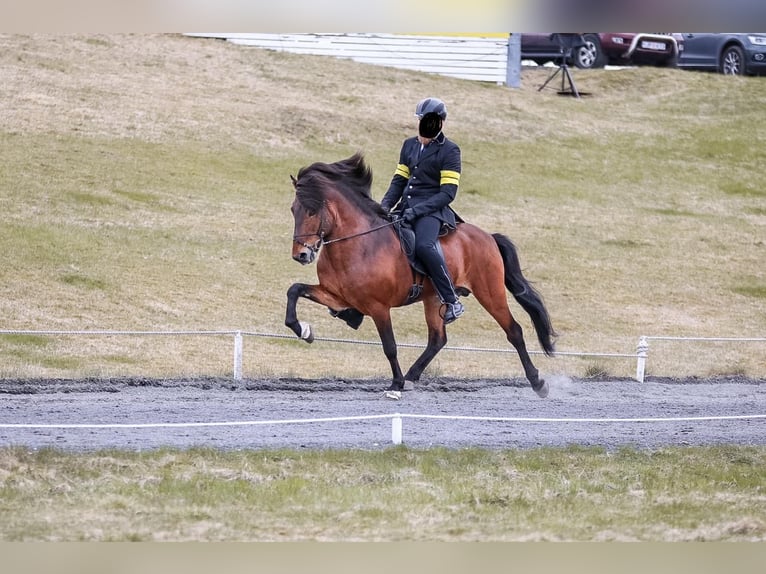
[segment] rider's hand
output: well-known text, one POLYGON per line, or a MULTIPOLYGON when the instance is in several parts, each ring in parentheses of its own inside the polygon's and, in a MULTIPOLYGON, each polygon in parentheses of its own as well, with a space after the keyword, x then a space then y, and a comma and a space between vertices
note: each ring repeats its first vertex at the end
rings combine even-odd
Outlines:
POLYGON ((410 224, 415 220, 417 216, 416 216, 414 211, 412 208, 408 208, 406 209, 405 209, 402 215, 402 219, 405 223, 410 224))

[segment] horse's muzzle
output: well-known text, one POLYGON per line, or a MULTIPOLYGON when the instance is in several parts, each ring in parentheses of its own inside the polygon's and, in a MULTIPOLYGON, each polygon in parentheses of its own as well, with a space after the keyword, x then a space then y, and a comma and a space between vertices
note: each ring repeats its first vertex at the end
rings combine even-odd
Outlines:
POLYGON ((311 264, 314 261, 316 252, 312 250, 308 249, 303 249, 292 255, 294 256, 292 258, 303 265, 311 264))

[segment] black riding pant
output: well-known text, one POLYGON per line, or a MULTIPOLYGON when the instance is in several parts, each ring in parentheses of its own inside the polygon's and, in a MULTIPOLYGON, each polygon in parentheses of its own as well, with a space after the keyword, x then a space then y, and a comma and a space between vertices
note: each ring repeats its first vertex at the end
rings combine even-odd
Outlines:
POLYGON ((413 227, 415 234, 415 254, 423 264, 442 302, 447 303, 453 303, 457 301, 457 296, 448 270, 441 251, 438 247, 438 238, 442 223, 440 219, 432 216, 423 216, 416 220, 413 227))

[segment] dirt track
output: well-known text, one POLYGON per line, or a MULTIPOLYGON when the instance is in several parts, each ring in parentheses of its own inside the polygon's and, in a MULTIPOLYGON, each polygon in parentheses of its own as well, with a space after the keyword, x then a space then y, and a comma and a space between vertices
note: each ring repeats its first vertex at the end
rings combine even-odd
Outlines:
MULTIPOLYGON (((436 379, 422 382, 414 391, 404 393, 400 402, 382 398, 386 381, 277 379, 232 381, 227 379, 160 380, 132 379, 81 380, 0 380, 0 424, 115 424, 264 421, 401 414, 571 419, 712 417, 766 414, 766 381, 731 377, 712 379, 657 379, 642 383, 631 380, 597 381, 550 377, 551 393, 547 399, 539 399, 524 381, 436 379)), ((610 449, 621 446, 652 448, 668 445, 766 444, 766 419, 647 422, 541 422, 457 420, 403 418, 403 443, 414 448, 437 446, 451 447, 526 448, 543 446, 598 445, 610 449)), ((0 446, 25 445, 34 448, 50 446, 68 450, 88 450, 104 448, 149 449, 165 446, 178 447, 204 446, 227 449, 258 448, 348 448, 375 449, 391 446, 391 418, 290 424, 141 428, 0 428, 0 446)))

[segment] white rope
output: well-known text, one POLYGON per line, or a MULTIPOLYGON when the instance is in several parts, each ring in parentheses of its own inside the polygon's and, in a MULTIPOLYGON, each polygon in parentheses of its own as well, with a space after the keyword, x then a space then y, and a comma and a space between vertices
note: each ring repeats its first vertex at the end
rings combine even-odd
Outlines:
MULTIPOLYGON (((296 339, 295 334, 284 334, 235 330, 205 330, 201 331, 185 330, 156 331, 148 330, 133 331, 127 330, 32 330, 0 329, 0 335, 81 335, 104 336, 230 336, 239 333, 244 336, 283 339, 296 339)), ((646 340, 724 342, 766 342, 766 338, 702 337, 658 336, 644 336, 646 340)), ((607 357, 618 358, 639 358, 638 353, 618 353, 563 351, 556 351, 555 356, 607 357)), ((485 353, 515 353, 514 348, 494 348, 446 345, 443 350, 485 353)), ((373 346, 381 346, 381 341, 359 340, 342 338, 320 337, 315 337, 314 341, 373 346)), ((424 349, 427 345, 416 343, 398 343, 397 346, 403 348, 417 348, 424 349)), ((530 355, 543 355, 543 351, 529 350, 530 355)))
POLYGON ((175 331, 138 331, 116 330, 15 330, 1 329, 0 334, 7 335, 79 335, 120 336, 139 335, 137 336, 160 335, 187 336, 192 335, 208 336, 211 335, 235 335, 238 331, 187 331, 183 330, 175 331))
MULTIPOLYGON (((446 345, 442 350, 493 353, 509 353, 514 354, 517 352, 512 348, 492 348, 461 346, 454 346, 446 345)), ((636 358, 636 353, 627 354, 609 353, 555 351, 555 356, 579 356, 636 358)), ((336 338, 327 338, 315 337, 314 341, 366 345, 381 346, 380 341, 370 341, 336 338)), ((243 331, 242 334, 251 336, 295 338, 294 335, 278 335, 248 332, 243 331)), ((405 348, 419 348, 424 349, 427 345, 416 343, 404 343, 398 342, 396 347, 405 348)), ((540 355, 545 354, 541 351, 533 350, 527 350, 530 355, 540 355)))
MULTIPOLYGON (((235 335, 239 333, 243 336, 284 339, 299 339, 293 334, 282 334, 237 330, 187 331, 182 330, 174 331, 147 331, 111 330, 22 330, 0 329, 0 335, 87 335, 110 336, 208 336, 235 335)), ((636 354, 563 351, 556 351, 555 355, 562 356, 636 358, 636 354)), ((443 350, 488 353, 516 353, 514 348, 489 348, 462 346, 452 346, 446 345, 443 350)), ((380 341, 346 339, 342 338, 315 337, 313 341, 374 346, 382 346, 380 341)), ((426 344, 401 342, 396 345, 401 348, 426 348, 426 344)), ((529 350, 528 353, 532 355, 543 355, 543 351, 529 350)))
POLYGON ((645 336, 646 339, 654 340, 677 341, 697 341, 720 342, 766 342, 766 338, 749 338, 727 337, 692 337, 670 336, 645 336))
POLYGON ((469 416, 435 415, 415 415, 401 414, 401 418, 447 419, 456 420, 475 420, 513 422, 519 422, 568 423, 607 423, 682 422, 707 421, 761 419, 766 419, 766 414, 746 415, 697 416, 683 417, 632 417, 622 418, 618 417, 612 418, 577 418, 513 417, 491 417, 469 416))
POLYGON ((48 428, 52 429, 81 428, 172 428, 205 427, 248 426, 310 423, 335 422, 389 418, 393 415, 366 415, 364 416, 330 417, 326 418, 295 419, 250 421, 229 421, 207 422, 172 423, 105 423, 89 424, 85 423, 45 424, 24 423, 12 424, 6 424, 0 423, 0 428, 28 428, 39 429, 48 428))
POLYGON ((110 429, 169 428, 250 426, 354 421, 401 418, 424 419, 460 420, 522 423, 642 423, 665 422, 694 422, 755 419, 766 419, 766 414, 707 416, 675 417, 639 417, 617 418, 574 418, 492 417, 448 415, 410 414, 390 414, 298 419, 247 421, 234 421, 171 423, 100 423, 93 424, 81 423, 46 424, 24 423, 0 423, 0 428, 9 429, 110 429))

